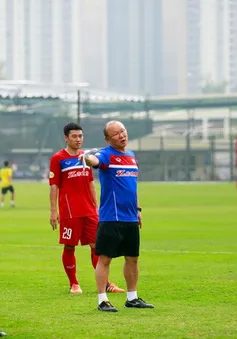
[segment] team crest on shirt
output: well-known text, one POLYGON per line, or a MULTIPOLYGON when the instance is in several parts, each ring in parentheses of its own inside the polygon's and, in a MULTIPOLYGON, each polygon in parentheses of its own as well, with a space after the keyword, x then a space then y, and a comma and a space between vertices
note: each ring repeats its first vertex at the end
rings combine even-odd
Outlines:
POLYGON ((54 178, 54 172, 50 171, 49 173, 49 177, 50 179, 54 178))

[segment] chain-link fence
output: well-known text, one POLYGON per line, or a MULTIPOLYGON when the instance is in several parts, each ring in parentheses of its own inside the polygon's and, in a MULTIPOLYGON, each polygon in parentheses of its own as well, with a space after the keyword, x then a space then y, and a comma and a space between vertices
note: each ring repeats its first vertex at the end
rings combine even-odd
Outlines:
MULTIPOLYGON (((153 143, 158 148, 151 150, 140 150, 136 151, 140 166, 140 180, 151 181, 230 181, 235 180, 235 136, 230 136, 228 141, 218 141, 214 136, 210 138, 208 142, 204 144, 202 143, 199 144, 188 135, 187 136, 179 139, 167 139, 163 137, 157 138, 153 138, 153 143)), ((141 143, 141 149, 142 149, 142 141, 141 143)))
MULTIPOLYGON (((135 151, 140 165, 140 180, 153 181, 192 181, 235 180, 235 135, 236 117, 232 116, 228 121, 221 116, 209 120, 210 129, 208 134, 206 128, 207 124, 205 114, 199 118, 194 116, 185 120, 186 115, 176 120, 170 119, 166 121, 162 113, 157 117, 153 111, 128 114, 110 113, 97 115, 83 114, 80 122, 84 131, 84 148, 101 147, 105 146, 103 131, 104 124, 110 119, 117 119, 123 122, 128 130, 129 138, 129 147, 135 151)), ((64 125, 71 121, 76 121, 76 115, 69 111, 67 106, 58 101, 44 100, 44 105, 39 105, 34 102, 32 106, 24 107, 15 102, 5 110, 3 106, 0 111, 0 163, 7 159, 15 165, 15 178, 29 179, 47 177, 49 160, 50 156, 58 150, 64 147, 63 129, 64 125)))

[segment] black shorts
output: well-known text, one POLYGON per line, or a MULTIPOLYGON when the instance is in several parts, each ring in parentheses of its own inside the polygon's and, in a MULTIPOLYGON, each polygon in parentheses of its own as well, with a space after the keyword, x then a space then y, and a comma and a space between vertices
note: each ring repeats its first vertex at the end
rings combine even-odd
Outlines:
POLYGON ((139 227, 138 222, 121 222, 113 221, 111 222, 99 222, 97 233, 95 251, 96 255, 104 255, 110 258, 113 258, 122 256, 139 257, 140 239, 140 231, 139 227))
POLYGON ((14 189, 12 185, 5 187, 2 188, 2 194, 5 195, 8 191, 12 193, 14 193, 14 189))

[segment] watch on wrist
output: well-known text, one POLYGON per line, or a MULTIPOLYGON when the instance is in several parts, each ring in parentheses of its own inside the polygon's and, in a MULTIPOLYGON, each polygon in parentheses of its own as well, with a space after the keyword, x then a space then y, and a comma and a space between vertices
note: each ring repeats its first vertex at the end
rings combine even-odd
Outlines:
POLYGON ((142 208, 141 207, 137 207, 137 209, 140 213, 142 210, 142 208))

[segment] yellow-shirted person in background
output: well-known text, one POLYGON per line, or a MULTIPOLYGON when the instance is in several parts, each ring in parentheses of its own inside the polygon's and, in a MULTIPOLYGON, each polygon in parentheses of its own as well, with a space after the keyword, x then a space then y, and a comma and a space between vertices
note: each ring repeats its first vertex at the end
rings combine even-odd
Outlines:
POLYGON ((0 176, 1 184, 0 182, 2 195, 1 198, 1 207, 4 207, 5 197, 6 193, 9 191, 11 194, 11 199, 10 204, 13 208, 15 205, 15 195, 14 188, 12 184, 12 181, 13 171, 8 161, 6 161, 4 162, 4 166, 0 171, 0 176))

